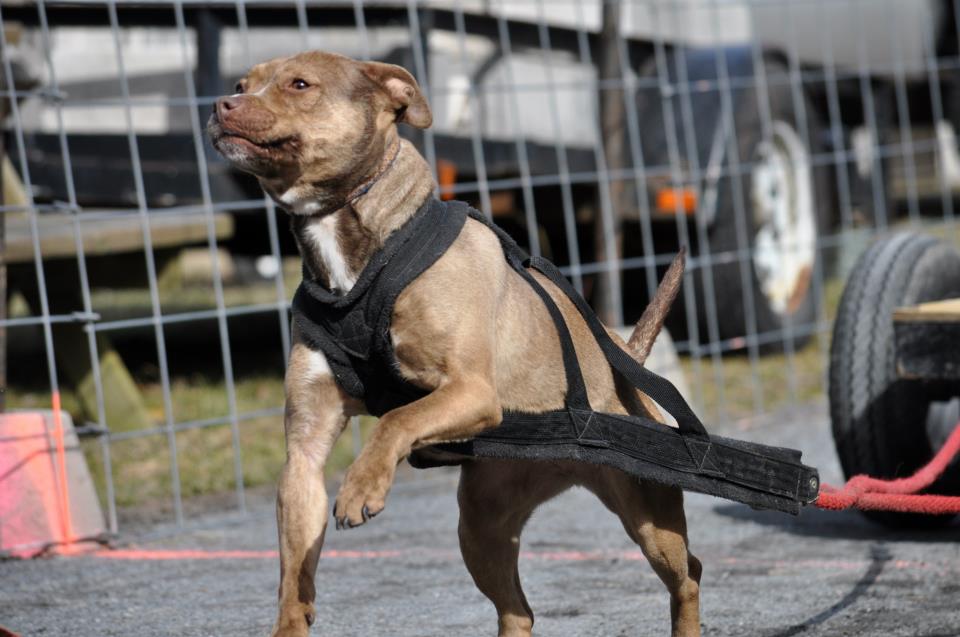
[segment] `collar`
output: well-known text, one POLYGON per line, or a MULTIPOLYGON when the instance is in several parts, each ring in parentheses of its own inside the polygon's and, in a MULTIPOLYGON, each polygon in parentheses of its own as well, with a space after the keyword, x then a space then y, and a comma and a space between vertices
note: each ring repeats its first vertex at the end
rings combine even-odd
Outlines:
POLYGON ((382 163, 379 169, 375 174, 351 191, 347 196, 343 203, 332 208, 326 208, 318 211, 305 214, 301 213, 297 213, 298 216, 307 217, 313 217, 326 216, 339 211, 348 206, 365 194, 391 169, 400 153, 401 147, 401 140, 399 135, 393 145, 394 147, 392 153, 388 153, 390 159, 382 163))

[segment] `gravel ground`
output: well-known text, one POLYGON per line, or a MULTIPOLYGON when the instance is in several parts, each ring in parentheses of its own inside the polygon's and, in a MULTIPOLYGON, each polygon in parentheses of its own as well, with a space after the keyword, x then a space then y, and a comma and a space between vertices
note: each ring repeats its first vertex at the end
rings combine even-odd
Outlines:
MULTIPOLYGON (((859 635, 932 637, 960 634, 960 524, 931 533, 894 533, 875 527, 855 514, 806 511, 798 517, 752 511, 746 507, 703 496, 688 495, 687 507, 693 551, 703 560, 702 617, 705 635, 760 635, 766 637, 859 635)), ((159 636, 266 635, 272 621, 278 576, 272 504, 265 499, 253 503, 250 515, 208 514, 196 519, 182 532, 159 524, 124 536, 128 551, 0 563, 0 624, 24 635, 159 636)), ((493 635, 496 627, 494 609, 473 585, 459 557, 456 536, 455 474, 438 470, 426 479, 406 479, 393 491, 385 514, 358 530, 329 533, 318 585, 319 620, 313 634, 385 636, 493 635)), ((538 636, 668 635, 669 606, 666 592, 615 520, 587 491, 575 490, 541 507, 526 530, 521 570, 527 595, 537 616, 538 636)), ((840 478, 823 406, 817 405, 742 424, 723 433, 759 441, 803 448, 806 462, 818 466, 825 481, 836 484, 840 478)))

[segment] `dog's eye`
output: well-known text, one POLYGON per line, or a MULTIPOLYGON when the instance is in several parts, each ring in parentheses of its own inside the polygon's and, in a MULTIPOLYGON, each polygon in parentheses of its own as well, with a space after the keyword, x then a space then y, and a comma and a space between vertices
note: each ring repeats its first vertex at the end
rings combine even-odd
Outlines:
POLYGON ((244 92, 244 88, 242 84, 243 83, 238 82, 235 86, 235 94, 241 94, 244 92))
POLYGON ((297 78, 292 81, 291 85, 294 89, 299 90, 304 90, 310 87, 310 84, 305 81, 305 80, 297 78))

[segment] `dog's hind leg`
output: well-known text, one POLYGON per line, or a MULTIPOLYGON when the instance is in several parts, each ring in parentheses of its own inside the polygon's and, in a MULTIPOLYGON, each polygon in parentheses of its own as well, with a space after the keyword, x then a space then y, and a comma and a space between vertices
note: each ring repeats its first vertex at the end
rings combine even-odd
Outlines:
POLYGON ((314 620, 315 574, 326 528, 328 512, 328 498, 324 483, 324 465, 335 441, 345 427, 347 398, 337 386, 322 354, 310 350, 302 344, 295 344, 292 351, 287 376, 287 401, 285 413, 285 428, 287 457, 278 488, 277 507, 281 579, 279 591, 279 614, 272 633, 273 637, 305 637, 314 620))
POLYGON ((683 502, 683 492, 678 488, 643 482, 623 472, 605 467, 591 474, 585 485, 598 496, 609 509, 618 515, 627 533, 640 547, 656 573, 666 586, 671 596, 672 637, 696 637, 700 636, 699 591, 701 564, 689 551, 683 502))
POLYGON ((552 474, 547 465, 539 463, 483 460, 465 463, 462 469, 458 497, 460 508, 459 539, 464 561, 478 588, 496 607, 499 622, 498 637, 530 637, 534 619, 521 587, 517 563, 522 529, 536 506, 569 488, 570 480, 552 474))

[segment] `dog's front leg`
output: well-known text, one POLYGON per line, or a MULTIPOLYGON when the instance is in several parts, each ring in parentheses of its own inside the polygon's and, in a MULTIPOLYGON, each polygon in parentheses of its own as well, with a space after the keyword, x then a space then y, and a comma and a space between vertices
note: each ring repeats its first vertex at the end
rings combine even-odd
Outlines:
POLYGON ((445 384, 419 400, 391 411, 382 417, 360 454, 349 469, 337 497, 334 513, 338 526, 350 527, 360 525, 383 509, 387 494, 392 484, 397 464, 416 447, 443 441, 469 438, 486 429, 498 425, 503 418, 496 392, 488 379, 465 376, 445 384))
POLYGON ((293 347, 287 372, 285 423, 287 458, 279 484, 277 506, 281 575, 279 594, 279 614, 272 633, 273 637, 306 636, 315 618, 314 602, 315 590, 314 579, 327 523, 328 499, 324 483, 324 465, 336 440, 346 426, 349 398, 337 387, 324 356, 298 343, 293 347))

